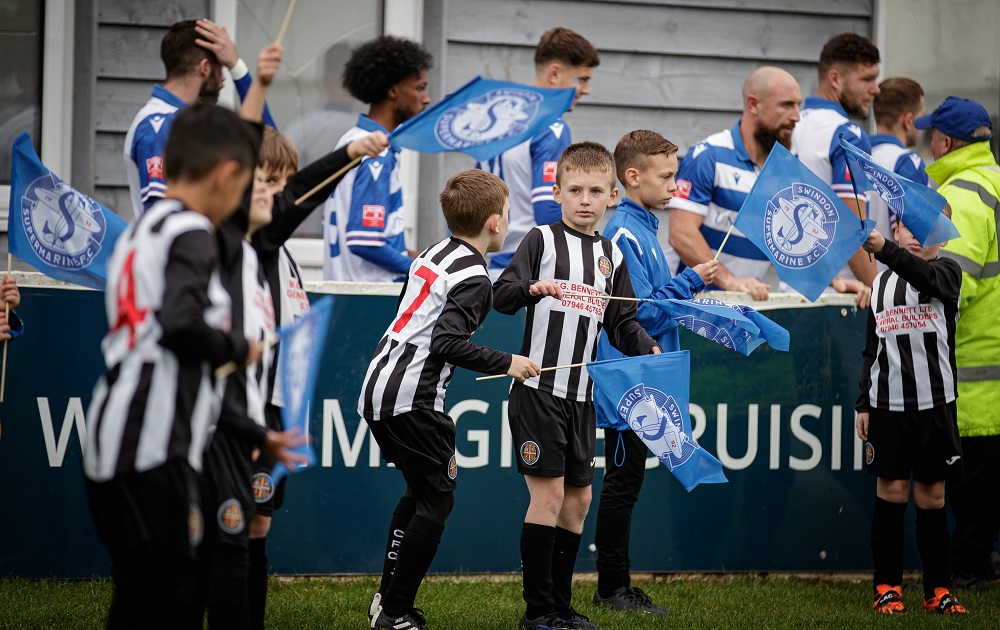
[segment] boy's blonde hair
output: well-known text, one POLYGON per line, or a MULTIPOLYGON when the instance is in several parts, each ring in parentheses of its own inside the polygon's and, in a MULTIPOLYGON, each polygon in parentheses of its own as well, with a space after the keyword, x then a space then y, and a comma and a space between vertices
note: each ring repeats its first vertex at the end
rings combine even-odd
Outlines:
POLYGON ((614 152, 614 159, 617 177, 623 186, 628 186, 625 177, 625 171, 631 168, 641 171, 647 167, 649 157, 659 154, 664 154, 668 157, 678 151, 678 147, 658 133, 650 130, 634 130, 624 135, 619 141, 614 152))
POLYGON ((614 187, 615 175, 615 160, 613 155, 601 144, 589 141, 572 144, 564 150, 557 163, 556 184, 561 186, 563 174, 569 171, 606 172, 609 178, 611 186, 614 187))
POLYGON ((473 237, 480 235, 488 219, 493 215, 502 215, 509 192, 509 188, 500 178, 486 171, 475 169, 458 172, 449 179, 440 195, 440 202, 449 231, 458 236, 473 237))
POLYGON ((272 173, 282 173, 287 171, 293 173, 298 172, 298 155, 295 148, 287 137, 270 126, 265 126, 264 133, 258 160, 258 166, 269 168, 272 173))

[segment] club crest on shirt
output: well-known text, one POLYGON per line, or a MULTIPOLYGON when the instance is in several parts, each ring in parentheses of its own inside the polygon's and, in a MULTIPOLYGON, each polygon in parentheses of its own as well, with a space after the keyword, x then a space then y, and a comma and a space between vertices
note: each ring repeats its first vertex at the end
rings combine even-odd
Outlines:
POLYGON ((602 274, 606 278, 610 277, 612 273, 613 269, 612 263, 607 257, 602 255, 598 259, 597 263, 598 269, 602 274))
POLYGON ((520 448, 520 455, 522 460, 525 464, 530 466, 536 464, 540 457, 540 449, 537 443, 529 440, 523 443, 520 448))
POLYGON ((201 510, 197 503, 191 503, 189 508, 188 523, 189 542, 192 547, 196 547, 200 545, 203 539, 204 531, 204 522, 201 510))
POLYGON ((99 204, 78 192, 52 173, 36 179, 28 185, 21 199, 20 210, 27 239, 34 253, 44 262, 54 267, 72 270, 84 269, 100 253, 103 239, 106 235, 106 220, 99 204))
POLYGON ((889 173, 877 169, 873 166, 860 160, 859 162, 860 166, 877 193, 893 211, 897 218, 901 220, 903 216, 904 208, 903 198, 906 193, 899 181, 889 173))
POLYGON ((699 447, 683 430, 683 414, 675 398, 657 389, 638 383, 627 390, 617 404, 618 413, 639 436, 647 446, 670 470, 685 463, 699 447))
POLYGON ((217 513, 217 520, 221 529, 226 533, 235 535, 241 533, 245 526, 245 520, 242 508, 237 499, 228 499, 221 504, 217 513))
POLYGON ((781 190, 768 201, 764 219, 764 242, 776 264, 793 269, 802 269, 814 265, 827 253, 834 239, 839 216, 833 199, 814 187, 807 184, 796 182, 791 187, 781 190))
POLYGON ((274 486, 273 478, 268 473, 260 472, 252 476, 251 481, 251 487, 255 503, 261 504, 267 502, 273 496, 274 486))
POLYGON ((535 92, 513 88, 506 88, 489 91, 485 94, 445 111, 438 120, 435 126, 435 136, 442 145, 452 150, 463 150, 508 138, 523 133, 537 116, 542 96, 535 92))
POLYGON ((449 461, 447 474, 449 478, 453 480, 456 479, 458 470, 457 459, 456 455, 452 455, 449 461))
POLYGON ((869 442, 865 441, 865 459, 866 465, 870 466, 873 463, 875 456, 874 446, 869 442))

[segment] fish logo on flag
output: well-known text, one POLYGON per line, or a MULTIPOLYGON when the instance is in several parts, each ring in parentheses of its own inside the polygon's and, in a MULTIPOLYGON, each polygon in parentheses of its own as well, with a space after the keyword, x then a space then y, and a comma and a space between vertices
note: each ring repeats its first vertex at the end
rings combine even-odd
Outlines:
MULTIPOLYGON (((316 379, 332 312, 333 296, 327 296, 312 304, 308 312, 279 329, 280 345, 279 377, 284 397, 284 405, 281 409, 283 428, 288 430, 299 426, 303 435, 308 435, 310 406, 315 390, 316 379)), ((276 488, 278 483, 285 475, 297 472, 297 468, 292 470, 278 462, 272 471, 272 485, 276 488)), ((290 450, 307 456, 308 460, 303 466, 315 465, 316 458, 312 445, 308 442, 290 450)))
POLYGON ((576 88, 556 89, 540 88, 511 82, 493 81, 477 77, 420 114, 402 124, 389 134, 389 140, 393 145, 425 153, 459 151, 479 160, 487 160, 532 137, 542 129, 556 121, 572 104, 576 88))
POLYGON ((652 452, 689 492, 700 483, 727 483, 721 462, 701 447, 691 436, 691 426, 689 414, 690 354, 685 351, 593 362, 587 364, 587 370, 595 384, 605 396, 595 398, 595 404, 601 407, 599 413, 609 417, 620 416, 652 452))
POLYGON ((923 247, 941 243, 961 236, 949 217, 942 213, 948 202, 943 196, 928 187, 905 178, 881 166, 868 154, 840 138, 840 143, 845 153, 852 178, 860 190, 873 191, 887 204, 897 220, 902 221, 923 247))
POLYGON ((683 327, 707 339, 747 356, 754 350, 765 342, 776 350, 787 351, 789 347, 789 332, 752 308, 744 305, 728 304, 717 299, 707 298, 648 300, 683 327))
POLYGON ((76 190, 44 166, 36 154, 28 133, 24 132, 14 141, 11 178, 9 238, 11 253, 43 273, 59 280, 103 290, 106 278, 106 264, 118 235, 128 226, 122 219, 89 197, 76 190))
POLYGON ((780 278, 812 301, 816 300, 854 253, 860 248, 875 225, 871 220, 861 221, 836 195, 829 186, 800 162, 783 146, 776 144, 771 151, 755 183, 747 197, 734 223, 735 227, 771 260, 780 278))

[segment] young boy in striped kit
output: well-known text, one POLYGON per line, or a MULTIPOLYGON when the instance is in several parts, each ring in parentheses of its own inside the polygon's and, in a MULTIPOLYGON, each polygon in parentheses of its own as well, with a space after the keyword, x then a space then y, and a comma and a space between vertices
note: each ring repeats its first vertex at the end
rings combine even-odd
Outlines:
POLYGON ((937 256, 940 245, 922 247, 901 221, 894 223, 895 245, 874 229, 863 247, 889 268, 877 275, 874 281, 856 422, 858 436, 865 441, 866 467, 877 479, 876 503, 872 519, 871 544, 875 564, 873 610, 887 614, 905 613, 901 587, 903 572, 903 518, 909 498, 911 473, 916 514, 916 541, 923 565, 924 609, 946 615, 967 613, 950 592, 951 581, 950 538, 944 509, 946 480, 963 477, 962 455, 956 418, 956 388, 955 331, 963 273, 955 261, 937 256))
POLYGON ((457 473, 454 421, 444 413, 445 392, 455 366, 490 374, 506 374, 520 381, 539 374, 538 366, 526 357, 479 346, 468 340, 492 309, 493 291, 487 272, 486 252, 498 252, 506 235, 509 210, 507 186, 498 177, 483 171, 473 170, 457 173, 448 181, 439 199, 452 236, 428 248, 414 260, 401 292, 396 316, 376 348, 365 378, 358 410, 368 423, 386 461, 391 462, 401 471, 408 487, 390 519, 381 585, 370 607, 371 627, 399 630, 424 629, 424 614, 413 606, 417 590, 436 553, 447 518, 453 508, 457 473))
POLYGON ((614 158, 606 148, 590 141, 569 145, 558 161, 553 196, 563 209, 561 222, 530 229, 495 285, 495 309, 509 315, 525 306, 528 317, 521 351, 543 367, 576 365, 572 368, 547 371, 540 376, 512 385, 509 404, 510 426, 519 455, 517 465, 528 486, 530 501, 521 535, 523 594, 527 607, 518 627, 524 629, 599 628, 571 607, 571 584, 585 517, 590 506, 596 449, 596 424, 591 381, 582 363, 593 360, 602 327, 612 346, 629 356, 658 353, 663 349, 638 324, 636 302, 611 298, 635 298, 626 263, 618 246, 596 232, 596 225, 617 196, 614 158))

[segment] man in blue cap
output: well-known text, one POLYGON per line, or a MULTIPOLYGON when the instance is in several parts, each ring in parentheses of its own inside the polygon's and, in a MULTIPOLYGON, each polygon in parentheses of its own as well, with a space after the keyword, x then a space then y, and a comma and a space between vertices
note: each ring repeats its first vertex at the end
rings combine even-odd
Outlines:
MULTIPOLYGON (((955 518, 952 553, 955 588, 983 588, 994 575, 991 558, 1000 526, 1000 328, 996 324, 1000 303, 1000 260, 998 256, 997 216, 1000 211, 1000 171, 990 147, 992 124, 988 111, 976 101, 950 96, 930 114, 915 120, 917 129, 931 129, 931 150, 936 161, 926 168, 928 176, 940 184, 939 191, 952 207, 952 219, 962 236, 952 240, 941 249, 941 256, 955 259, 963 270, 959 318, 955 336, 958 380, 957 419, 961 438, 965 479, 960 482, 949 482, 947 488, 955 518)), ((938 515, 940 526, 946 528, 943 511, 938 515)))

